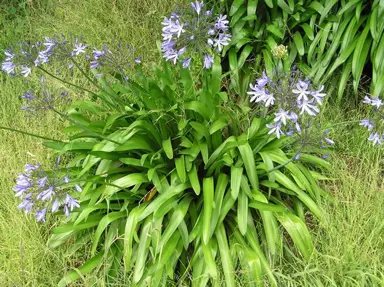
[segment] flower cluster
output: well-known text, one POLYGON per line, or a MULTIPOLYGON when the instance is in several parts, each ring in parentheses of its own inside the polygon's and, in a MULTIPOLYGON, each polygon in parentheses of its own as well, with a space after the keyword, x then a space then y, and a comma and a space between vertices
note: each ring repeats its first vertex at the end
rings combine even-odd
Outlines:
POLYGON ((85 53, 88 46, 82 42, 82 37, 67 40, 63 35, 59 36, 57 35, 53 37, 45 37, 43 41, 34 43, 28 42, 21 42, 18 46, 12 47, 9 49, 5 50, 5 59, 1 66, 2 70, 7 73, 16 76, 28 77, 30 75, 33 68, 49 63, 54 58, 58 60, 66 62, 69 68, 72 68, 73 64, 70 59, 85 53))
POLYGON ((172 13, 169 18, 165 17, 163 22, 162 37, 163 37, 162 46, 163 57, 174 64, 178 62, 182 63, 183 68, 187 68, 191 65, 192 58, 195 54, 204 59, 203 64, 204 69, 208 69, 212 66, 214 53, 220 53, 224 46, 228 45, 231 39, 231 34, 228 32, 229 28, 229 22, 226 15, 212 16, 212 10, 204 9, 204 3, 197 0, 190 5, 189 9, 172 13))
POLYGON ((361 120, 360 125, 366 128, 370 133, 368 140, 372 142, 373 146, 382 145, 384 141, 384 108, 383 110, 384 100, 379 97, 372 97, 366 96, 362 102, 372 107, 374 116, 370 119, 365 119, 361 120))
MULTIPOLYGON (((250 84, 250 91, 247 93, 251 96, 249 101, 257 103, 264 107, 267 113, 273 114, 273 121, 266 126, 270 129, 269 134, 274 134, 278 139, 283 135, 288 136, 299 135, 307 139, 310 127, 315 123, 315 118, 320 111, 320 107, 326 95, 323 91, 324 87, 322 85, 319 89, 315 89, 310 80, 304 77, 300 71, 293 67, 290 73, 281 73, 275 72, 273 78, 269 78, 264 70, 261 77, 257 79, 254 85, 250 84)), ((322 149, 329 145, 335 144, 327 135, 329 131, 325 131, 319 139, 322 149)))
POLYGON ((90 67, 92 69, 97 69, 100 73, 96 76, 103 76, 102 72, 108 72, 114 74, 118 73, 124 76, 127 74, 127 69, 131 69, 134 65, 141 64, 141 57, 135 57, 135 49, 130 45, 124 44, 120 42, 113 41, 111 46, 103 45, 101 49, 93 49, 93 59, 91 60, 90 67))
POLYGON ((25 164, 25 172, 17 176, 16 185, 13 189, 15 192, 15 196, 21 198, 22 202, 18 206, 18 208, 25 211, 25 213, 33 213, 38 222, 45 222, 46 214, 50 212, 54 213, 62 209, 65 215, 69 216, 71 211, 72 211, 79 206, 79 202, 70 195, 70 191, 74 189, 78 192, 82 191, 81 187, 77 184, 71 184, 69 176, 61 173, 58 167, 61 158, 59 158, 53 172, 45 172, 39 164, 25 164))
POLYGON ((20 108, 26 113, 25 116, 28 117, 35 116, 46 111, 50 110, 55 109, 62 105, 68 105, 71 101, 68 95, 68 91, 58 90, 58 88, 55 92, 51 92, 44 84, 41 90, 37 91, 30 89, 23 94, 20 98, 24 101, 24 105, 20 108))

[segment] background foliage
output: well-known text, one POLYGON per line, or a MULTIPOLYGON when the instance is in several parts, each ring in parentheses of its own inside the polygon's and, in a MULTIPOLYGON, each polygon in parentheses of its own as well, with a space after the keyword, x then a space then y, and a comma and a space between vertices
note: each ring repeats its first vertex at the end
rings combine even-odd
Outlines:
POLYGON ((302 0, 298 1, 288 0, 233 0, 219 3, 230 16, 230 24, 233 30, 234 38, 228 54, 229 62, 240 70, 246 61, 250 61, 250 68, 260 69, 260 65, 265 66, 271 76, 274 60, 271 51, 275 46, 280 44, 288 46, 289 55, 284 62, 286 70, 294 63, 316 83, 325 83, 331 79, 332 85, 338 88, 338 99, 341 99, 349 81, 353 82, 353 90, 357 93, 361 80, 363 87, 367 85, 364 75, 369 77, 370 91, 375 96, 380 95, 384 89, 384 55, 384 23, 380 20, 384 15, 384 1, 380 0, 370 1, 363 0, 343 1, 332 0, 310 1, 302 0), (238 58, 236 63, 234 54, 238 58))

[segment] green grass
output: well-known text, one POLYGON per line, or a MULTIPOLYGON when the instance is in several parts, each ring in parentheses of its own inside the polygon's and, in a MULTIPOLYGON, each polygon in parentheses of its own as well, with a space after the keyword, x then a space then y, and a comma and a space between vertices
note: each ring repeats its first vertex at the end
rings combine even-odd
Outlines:
MULTIPOLYGON (((332 158, 333 170, 329 177, 335 179, 324 182, 325 187, 334 197, 334 203, 324 202, 323 207, 327 212, 327 219, 323 224, 311 226, 317 251, 309 262, 293 257, 280 262, 274 270, 281 286, 384 286, 384 222, 384 186, 382 178, 384 173, 384 164, 383 149, 372 148, 366 140, 366 134, 356 123, 352 125, 335 125, 332 136, 338 145, 332 158)), ((82 35, 93 44, 99 45, 114 38, 128 42, 137 48, 147 63, 157 62, 159 58, 155 41, 159 39, 161 17, 171 11, 178 1, 174 0, 119 1, 107 0, 68 1, 27 1, 24 6, 19 6, 18 1, 3 1, 6 5, 0 5, 0 48, 4 48, 20 39, 36 38, 61 32, 82 35)), ((45 246, 51 227, 56 223, 42 225, 35 223, 34 219, 23 214, 16 209, 17 201, 13 197, 12 188, 15 176, 22 168, 25 163, 37 159, 44 164, 49 163, 55 157, 41 148, 40 141, 18 134, 0 131, 0 176, 0 286, 55 286, 67 269, 79 266, 84 259, 81 252, 74 255, 70 247, 52 251, 45 246)), ((0 92, 2 103, 0 110, 1 125, 30 131, 51 137, 60 136, 57 131, 63 124, 50 114, 36 120, 26 120, 20 110, 20 101, 18 97, 26 89, 23 83, 0 74, 0 92)), ((323 118, 327 125, 359 120, 365 112, 352 106, 348 107, 349 112, 344 112, 345 107, 339 107, 329 104, 323 118)), ((79 286, 105 285, 94 275, 90 275, 79 286)), ((122 286, 129 283, 129 278, 122 278, 122 282, 113 286, 122 286)), ((241 286, 241 271, 238 275, 241 286)))

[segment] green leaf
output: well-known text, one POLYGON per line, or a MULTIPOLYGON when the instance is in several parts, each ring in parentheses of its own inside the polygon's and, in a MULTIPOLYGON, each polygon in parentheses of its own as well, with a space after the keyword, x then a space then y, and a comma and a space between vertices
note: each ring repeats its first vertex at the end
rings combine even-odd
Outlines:
POLYGON ((295 245, 300 251, 304 258, 308 260, 310 257, 314 249, 310 234, 304 222, 298 217, 290 213, 284 213, 282 214, 280 213, 275 215, 286 230, 292 239, 295 245))
POLYGON ((142 277, 146 266, 146 261, 149 250, 148 248, 149 246, 151 237, 147 234, 151 234, 152 224, 153 224, 152 219, 151 217, 148 217, 144 224, 142 228, 138 247, 137 252, 137 258, 135 263, 135 267, 133 275, 133 279, 134 283, 138 283, 142 277))
POLYGON ((243 49, 238 60, 238 69, 241 69, 243 66, 248 57, 251 53, 253 50, 253 46, 249 44, 243 48, 243 49))
POLYGON ((259 190, 259 185, 258 176, 256 170, 255 161, 252 149, 248 143, 241 145, 238 146, 238 148, 240 153, 248 176, 249 182, 250 180, 251 185, 254 190, 259 190))
POLYGON ((326 3, 326 4, 320 14, 321 14, 320 20, 319 21, 319 25, 321 25, 324 20, 328 15, 328 14, 333 6, 340 1, 338 0, 328 0, 326 3))
POLYGON ((203 232, 202 230, 203 237, 202 237, 204 244, 208 244, 210 237, 211 233, 210 232, 210 225, 212 216, 214 197, 214 182, 213 177, 208 177, 210 178, 204 178, 203 181, 203 196, 204 202, 203 200, 204 205, 203 212, 203 232))
POLYGON ((221 262, 222 264, 225 281, 227 287, 235 287, 236 285, 234 280, 235 276, 234 275, 234 271, 232 262, 228 245, 227 237, 225 231, 224 225, 220 224, 216 232, 216 236, 220 253, 221 262))
POLYGON ((214 200, 214 208, 213 210, 211 224, 210 223, 211 231, 211 236, 212 236, 216 228, 220 215, 225 192, 227 188, 227 186, 229 182, 228 176, 225 174, 221 173, 218 177, 218 178, 215 191, 214 200))
POLYGON ((116 148, 115 151, 121 151, 140 150, 153 151, 153 146, 149 144, 149 139, 143 136, 137 136, 139 135, 135 136, 134 136, 129 139, 124 143, 116 148))
POLYGON ((58 287, 64 287, 68 285, 72 282, 78 279, 82 276, 88 273, 89 273, 98 266, 101 262, 103 257, 103 253, 99 252, 98 254, 87 261, 81 266, 77 269, 70 272, 61 279, 58 284, 58 287))
POLYGON ((277 212, 279 213, 283 212, 287 212, 289 210, 285 207, 280 205, 270 204, 272 203, 266 203, 258 201, 251 201, 249 204, 250 207, 263 211, 277 212))
POLYGON ((277 37, 281 39, 283 39, 284 35, 282 31, 281 31, 278 26, 277 28, 274 24, 271 24, 267 26, 266 29, 268 31, 275 35, 277 37))
POLYGON ((289 14, 292 14, 293 12, 293 11, 289 6, 284 0, 277 0, 277 5, 284 11, 289 14))
POLYGON ((110 196, 120 190, 125 189, 129 187, 135 186, 135 185, 148 182, 148 179, 146 175, 142 173, 132 173, 130 174, 122 177, 112 182, 112 185, 107 186, 104 191, 104 196, 110 196))
POLYGON ((176 158, 175 161, 176 170, 179 178, 182 183, 185 183, 186 181, 186 173, 185 164, 185 160, 184 156, 179 157, 181 158, 176 158))
POLYGON ((190 187, 188 184, 182 184, 174 186, 170 186, 165 190, 158 196, 153 200, 151 201, 149 205, 146 206, 142 213, 140 213, 139 218, 138 220, 141 221, 158 209, 161 205, 174 196, 177 195, 186 189, 190 187))
POLYGON ((297 32, 293 35, 293 39, 298 52, 300 56, 303 56, 304 54, 304 47, 303 40, 300 33, 298 32, 297 32))
POLYGON ((99 241, 102 234, 109 224, 114 221, 125 216, 127 216, 127 211, 122 211, 124 212, 112 212, 104 216, 100 221, 96 230, 94 238, 92 242, 92 243, 91 253, 93 257, 95 253, 98 246, 99 241))
POLYGON ((188 177, 192 187, 196 195, 199 195, 200 193, 200 185, 197 171, 196 166, 197 165, 193 164, 191 169, 188 173, 188 177))
POLYGON ((180 224, 184 219, 188 211, 188 208, 192 200, 192 196, 186 196, 177 206, 170 219, 169 222, 161 236, 159 244, 159 251, 161 252, 164 250, 165 246, 172 235, 176 230, 180 224))
POLYGON ((368 36, 369 30, 369 25, 366 25, 358 40, 356 47, 354 51, 352 63, 352 74, 354 78, 354 87, 355 91, 357 91, 359 82, 368 54, 372 40, 370 36, 368 36))
POLYGON ((240 188, 241 181, 243 170, 243 168, 241 167, 232 166, 231 169, 231 184, 230 182, 231 188, 231 194, 232 198, 236 200, 238 196, 240 188))
POLYGON ((243 4, 246 1, 244 0, 234 0, 231 6, 230 13, 229 11, 229 16, 233 16, 243 4))
POLYGON ((207 271, 210 276, 215 279, 217 278, 217 271, 216 264, 214 258, 212 254, 214 252, 210 242, 209 241, 207 244, 203 244, 203 248, 204 260, 207 266, 207 271))
POLYGON ((126 222, 124 236, 124 259, 125 271, 129 271, 130 267, 130 263, 132 258, 132 253, 133 249, 132 245, 134 236, 136 235, 136 228, 138 221, 138 214, 142 211, 138 208, 134 208, 129 214, 126 222))
POLYGON ((314 39, 314 33, 312 28, 307 23, 303 23, 302 25, 301 23, 301 26, 303 29, 305 33, 312 42, 314 39))
POLYGON ((171 138, 167 138, 169 139, 163 141, 162 143, 163 149, 166 154, 166 156, 170 159, 174 158, 173 157, 173 150, 171 142, 171 138))
POLYGON ((202 116, 207 120, 211 119, 210 118, 210 113, 207 107, 203 104, 197 101, 193 101, 189 102, 186 102, 184 105, 185 109, 192 110, 198 113, 202 116))
POLYGON ((216 95, 219 91, 220 93, 221 83, 222 68, 220 58, 221 57, 215 56, 213 66, 212 64, 211 77, 210 82, 209 89, 212 95, 216 95))
POLYGON ((244 191, 242 190, 240 190, 238 200, 237 219, 238 224, 240 233, 244 236, 246 233, 247 229, 247 225, 248 219, 247 220, 248 214, 248 198, 244 191))

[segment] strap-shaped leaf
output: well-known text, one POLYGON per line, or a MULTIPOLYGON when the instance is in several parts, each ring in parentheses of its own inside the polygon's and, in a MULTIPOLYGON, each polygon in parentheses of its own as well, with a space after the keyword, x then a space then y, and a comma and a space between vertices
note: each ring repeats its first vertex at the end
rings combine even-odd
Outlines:
POLYGON ((112 212, 104 216, 100 221, 97 228, 93 239, 92 244, 91 252, 92 256, 95 254, 101 236, 110 223, 120 218, 128 216, 126 211, 121 211, 123 212, 112 212))
POLYGON ((216 232, 216 236, 220 253, 220 256, 222 264, 226 285, 228 287, 234 287, 236 286, 234 280, 234 271, 232 262, 228 245, 227 237, 224 226, 220 223, 216 232))
POLYGON ((241 167, 232 166, 231 169, 231 194, 233 199, 236 200, 238 196, 240 188, 241 180, 243 172, 243 168, 241 167))
POLYGON ((248 197, 243 190, 240 190, 238 199, 237 218, 239 229, 242 235, 245 235, 247 230, 247 226, 248 218, 247 220, 248 214, 248 197))
POLYGON ((314 249, 310 234, 304 222, 298 217, 290 213, 284 213, 282 214, 280 213, 275 215, 279 221, 284 227, 289 234, 293 241, 295 245, 299 250, 305 259, 309 259, 314 249))
POLYGON ((204 201, 203 216, 203 231, 202 231, 204 244, 208 243, 211 235, 210 230, 210 226, 212 215, 214 199, 214 181, 213 177, 208 177, 210 178, 204 178, 203 181, 203 197, 204 201))
POLYGON ((252 149, 248 142, 244 144, 240 145, 239 144, 238 148, 246 170, 248 177, 249 180, 253 189, 255 190, 259 190, 259 184, 258 175, 256 169, 255 161, 252 149))
POLYGON ((78 279, 82 276, 86 274, 91 272, 94 269, 102 262, 103 256, 103 252, 99 252, 99 253, 87 261, 81 266, 77 269, 71 271, 60 280, 58 284, 58 287, 63 287, 67 286, 72 282, 78 279))
POLYGON ((182 222, 188 211, 189 204, 191 203, 192 197, 188 196, 186 196, 177 206, 170 219, 163 233, 162 233, 159 245, 159 252, 162 252, 165 246, 172 235, 178 227, 181 222, 182 222))

